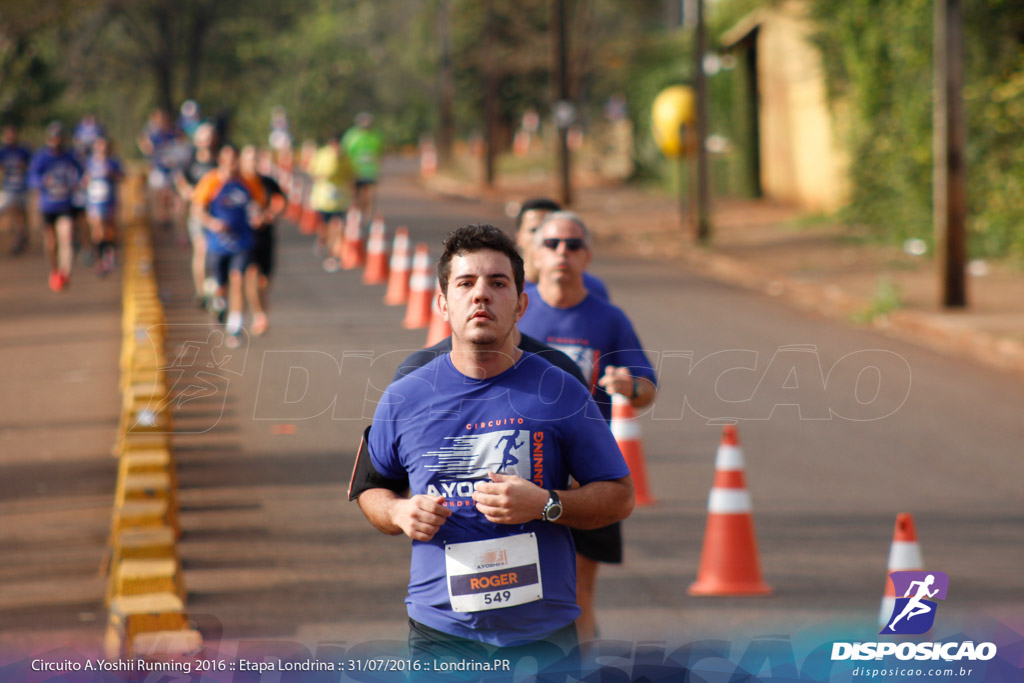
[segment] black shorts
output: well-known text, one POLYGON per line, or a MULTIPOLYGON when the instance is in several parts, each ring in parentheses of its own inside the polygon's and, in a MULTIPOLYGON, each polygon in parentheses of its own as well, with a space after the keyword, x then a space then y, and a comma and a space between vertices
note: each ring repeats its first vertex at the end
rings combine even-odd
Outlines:
POLYGON ((621 522, 617 522, 611 525, 591 530, 571 529, 572 536, 575 544, 577 553, 593 561, 612 564, 621 564, 623 560, 623 548, 621 522))
POLYGON ((321 219, 324 224, 328 223, 335 218, 344 221, 346 217, 346 211, 317 211, 321 219))
POLYGON ((43 212, 43 219, 45 227, 50 228, 54 228, 57 222, 60 218, 65 217, 73 219, 75 216, 72 207, 64 210, 49 212, 43 212))
POLYGON ((252 251, 246 250, 238 252, 218 253, 208 252, 206 258, 206 266, 207 276, 215 278, 217 285, 223 287, 228 283, 230 271, 235 271, 243 273, 252 262, 252 251))
POLYGON ((373 186, 377 184, 377 180, 368 178, 355 179, 355 189, 358 190, 365 187, 373 186))
POLYGON ((254 231, 254 243, 252 253, 253 260, 262 275, 269 277, 273 274, 274 263, 275 237, 273 225, 267 225, 259 228, 254 231))

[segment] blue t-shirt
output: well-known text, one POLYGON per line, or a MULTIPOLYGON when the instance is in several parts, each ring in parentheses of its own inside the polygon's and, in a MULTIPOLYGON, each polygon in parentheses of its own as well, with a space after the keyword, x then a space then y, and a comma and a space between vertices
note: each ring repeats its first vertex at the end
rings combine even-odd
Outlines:
POLYGON ((118 181, 123 174, 120 164, 116 158, 107 158, 102 161, 91 156, 86 164, 86 174, 88 178, 88 184, 86 188, 87 205, 91 207, 107 207, 115 205, 117 200, 116 186, 118 181))
POLYGON ((452 365, 450 354, 445 354, 390 385, 378 404, 369 438, 369 452, 373 465, 381 475, 394 479, 408 478, 412 494, 444 495, 452 513, 430 542, 413 541, 407 609, 410 618, 446 633, 500 646, 515 645, 544 638, 578 618, 574 548, 568 527, 538 520, 519 525, 492 524, 476 508, 471 498, 475 481, 488 481, 488 471, 518 475, 546 489, 566 489, 571 476, 582 484, 622 478, 630 474, 610 430, 601 420, 595 403, 576 379, 535 355, 525 353, 514 367, 492 378, 477 380, 465 376, 452 365), (543 599, 534 602, 474 612, 453 612, 449 598, 444 545, 531 533, 536 534, 543 599))
POLYGON ((29 171, 29 185, 40 192, 40 210, 44 213, 54 213, 70 211, 73 203, 73 197, 81 181, 82 175, 82 166, 70 150, 57 151, 49 147, 43 147, 33 156, 29 171))
POLYGON ((248 206, 253 200, 251 192, 243 181, 237 178, 226 180, 207 208, 210 215, 225 222, 229 229, 225 232, 213 232, 206 229, 207 247, 210 252, 218 254, 237 253, 251 249, 254 241, 253 231, 248 216, 248 206))
POLYGON ((17 194, 26 192, 28 188, 28 171, 32 156, 31 152, 27 148, 15 145, 0 147, 0 171, 3 175, 3 182, 2 189, 6 192, 17 194))
POLYGON ((587 295, 582 302, 570 308, 556 308, 548 305, 534 288, 526 311, 519 323, 520 331, 566 353, 576 362, 591 388, 595 400, 605 420, 611 419, 611 403, 609 395, 597 383, 609 365, 627 367, 634 377, 643 377, 655 382, 655 373, 627 316, 617 307, 591 294, 587 295))
POLYGON ((152 153, 150 157, 150 162, 153 167, 164 173, 169 173, 174 165, 173 158, 175 145, 177 138, 176 133, 172 130, 156 128, 147 128, 146 135, 152 147, 152 153))

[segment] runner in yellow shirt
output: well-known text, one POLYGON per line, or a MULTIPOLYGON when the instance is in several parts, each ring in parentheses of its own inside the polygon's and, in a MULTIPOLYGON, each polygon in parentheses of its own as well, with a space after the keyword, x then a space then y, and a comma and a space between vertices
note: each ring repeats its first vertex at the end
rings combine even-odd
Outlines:
POLYGON ((326 249, 327 256, 323 263, 324 269, 330 272, 338 271, 339 265, 338 256, 340 252, 343 222, 351 200, 349 189, 353 176, 352 166, 347 156, 340 146, 340 136, 336 135, 331 137, 325 145, 318 149, 310 163, 308 170, 313 179, 313 185, 310 201, 311 207, 320 214, 321 220, 318 225, 318 243, 326 249))

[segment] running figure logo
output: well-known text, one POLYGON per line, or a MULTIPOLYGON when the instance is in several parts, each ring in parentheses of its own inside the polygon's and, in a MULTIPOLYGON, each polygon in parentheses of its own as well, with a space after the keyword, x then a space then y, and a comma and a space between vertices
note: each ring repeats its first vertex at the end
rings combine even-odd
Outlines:
POLYGON ((487 479, 488 471, 530 478, 530 431, 511 429, 445 438, 445 445, 436 450, 426 452, 422 456, 430 460, 424 468, 438 475, 442 481, 487 479))
POLYGON ((519 463, 519 459, 514 455, 513 450, 522 448, 526 444, 526 440, 517 443, 516 440, 520 430, 515 430, 512 434, 503 436, 495 446, 496 449, 500 448, 503 443, 504 447, 503 457, 500 465, 497 470, 498 473, 506 473, 507 467, 515 465, 519 463))
POLYGON ((945 600, 949 582, 948 576, 944 572, 906 571, 897 571, 890 574, 897 597, 892 614, 888 622, 879 634, 922 635, 932 628, 936 614, 937 604, 933 599, 945 600))

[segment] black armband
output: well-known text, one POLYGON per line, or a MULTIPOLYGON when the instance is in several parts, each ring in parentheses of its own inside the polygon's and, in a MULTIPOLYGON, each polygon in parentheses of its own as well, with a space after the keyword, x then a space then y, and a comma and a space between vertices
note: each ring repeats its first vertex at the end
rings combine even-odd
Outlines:
POLYGON ((398 494, 404 493, 409 487, 408 479, 394 479, 386 477, 378 472, 373 464, 368 451, 368 440, 371 427, 367 427, 364 431, 357 452, 348 490, 348 500, 352 501, 358 498, 365 491, 376 488, 382 488, 390 490, 398 494))

